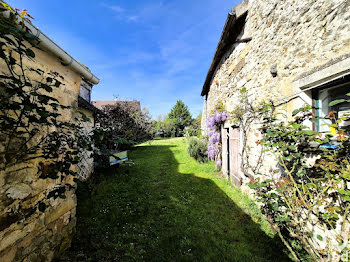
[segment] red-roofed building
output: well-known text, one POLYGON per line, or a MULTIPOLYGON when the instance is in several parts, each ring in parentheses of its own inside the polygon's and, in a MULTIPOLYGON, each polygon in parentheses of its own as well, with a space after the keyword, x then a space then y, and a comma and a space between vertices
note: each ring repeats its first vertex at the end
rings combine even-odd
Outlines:
POLYGON ((141 112, 141 108, 140 101, 129 101, 111 100, 107 101, 99 100, 97 101, 92 101, 92 105, 101 110, 102 110, 107 106, 124 105, 125 105, 134 109, 135 109, 135 111, 141 112))

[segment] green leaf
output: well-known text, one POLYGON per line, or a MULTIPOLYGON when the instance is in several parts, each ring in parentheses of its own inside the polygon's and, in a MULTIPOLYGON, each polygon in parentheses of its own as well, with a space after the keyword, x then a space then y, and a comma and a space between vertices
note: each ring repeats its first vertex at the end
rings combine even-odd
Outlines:
POLYGON ((290 222, 290 218, 285 216, 277 216, 275 219, 276 222, 290 222))
POLYGON ((294 151, 298 150, 296 149, 298 148, 294 145, 290 145, 289 147, 288 145, 288 148, 294 151))
POLYGON ((321 235, 317 235, 317 239, 321 241, 323 241, 323 237, 321 235))
POLYGON ((347 172, 347 173, 341 175, 341 177, 347 180, 350 180, 350 173, 347 172))
POLYGON ((300 124, 294 123, 292 124, 293 128, 297 129, 300 128, 300 124))
POLYGON ((35 58, 35 52, 34 54, 33 50, 29 49, 26 49, 26 54, 28 57, 35 58))
POLYGON ((269 137, 275 137, 278 135, 274 133, 273 133, 269 128, 266 132, 269 137))
POLYGON ((66 199, 66 195, 62 194, 58 196, 60 197, 58 198, 65 199, 66 199))
POLYGON ((269 206, 273 211, 277 212, 279 208, 279 207, 278 203, 274 202, 274 203, 269 204, 269 206))
POLYGON ((335 100, 329 103, 329 107, 331 107, 338 104, 345 102, 347 101, 344 99, 337 99, 339 100, 335 100))
POLYGON ((275 193, 271 193, 270 196, 270 198, 277 199, 278 197, 279 196, 275 193))
POLYGON ((50 92, 54 91, 53 90, 52 87, 49 86, 45 84, 41 84, 41 89, 42 87, 45 91, 50 92))
POLYGON ((316 184, 314 183, 307 183, 306 186, 310 188, 317 188, 316 184))
POLYGON ((311 130, 303 130, 303 133, 310 136, 315 134, 315 132, 311 130))
POLYGON ((56 79, 55 85, 54 83, 55 87, 59 87, 61 84, 61 82, 57 80, 56 79))
POLYGON ((31 40, 39 40, 38 37, 37 37, 34 35, 30 33, 26 33, 25 35, 26 39, 31 40))
POLYGON ((342 195, 345 195, 350 196, 350 190, 346 190, 342 189, 337 191, 342 195))
POLYGON ((298 114, 298 113, 302 111, 302 109, 300 108, 298 109, 297 109, 292 112, 292 116, 294 116, 298 114))

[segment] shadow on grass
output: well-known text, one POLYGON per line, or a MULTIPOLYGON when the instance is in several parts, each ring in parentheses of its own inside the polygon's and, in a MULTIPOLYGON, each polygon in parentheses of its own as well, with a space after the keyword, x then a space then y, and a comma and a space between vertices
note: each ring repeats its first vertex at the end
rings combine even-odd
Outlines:
POLYGON ((176 160, 174 154, 175 148, 171 145, 148 145, 135 148, 130 154, 135 163, 133 167, 113 168, 101 174, 96 173, 99 181, 93 186, 86 184, 80 185, 78 191, 77 224, 77 232, 70 250, 60 261, 241 261, 289 261, 288 257, 283 253, 283 248, 279 241, 266 235, 256 223, 241 209, 211 180, 197 177, 193 174, 187 174, 179 173, 179 164, 176 160))

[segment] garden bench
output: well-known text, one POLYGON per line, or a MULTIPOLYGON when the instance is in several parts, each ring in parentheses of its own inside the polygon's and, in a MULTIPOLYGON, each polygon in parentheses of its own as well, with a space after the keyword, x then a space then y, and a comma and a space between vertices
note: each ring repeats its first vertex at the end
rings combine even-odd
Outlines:
POLYGON ((128 151, 124 150, 126 151, 120 151, 112 153, 111 154, 109 157, 109 164, 110 166, 118 164, 124 164, 133 165, 135 164, 131 161, 128 161, 128 151))

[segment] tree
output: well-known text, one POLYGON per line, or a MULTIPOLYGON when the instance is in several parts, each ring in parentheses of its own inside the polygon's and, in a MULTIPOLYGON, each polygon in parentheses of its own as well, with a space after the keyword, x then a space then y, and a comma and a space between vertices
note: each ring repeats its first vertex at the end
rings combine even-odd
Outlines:
POLYGON ((193 127, 198 130, 202 129, 201 128, 202 113, 200 113, 193 121, 193 127))
POLYGON ((110 105, 105 107, 97 114, 96 121, 99 123, 100 127, 95 129, 95 141, 99 146, 105 147, 106 150, 121 150, 130 148, 132 144, 146 141, 153 138, 153 132, 151 118, 148 109, 144 107, 141 112, 132 105, 128 103, 118 103, 115 105, 110 105), (100 133, 103 134, 101 137, 100 133))
POLYGON ((175 127, 175 136, 181 136, 183 135, 183 131, 185 127, 191 125, 191 121, 192 117, 189 111, 187 106, 180 100, 179 99, 173 108, 172 108, 170 113, 169 113, 168 117, 173 123, 175 127))

